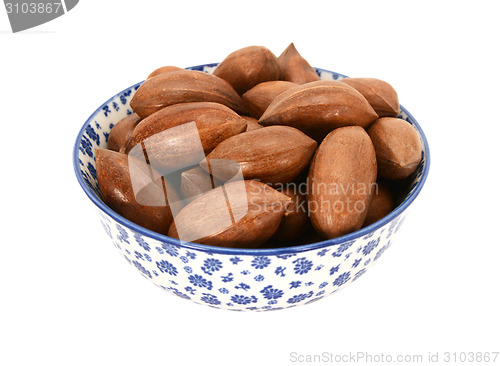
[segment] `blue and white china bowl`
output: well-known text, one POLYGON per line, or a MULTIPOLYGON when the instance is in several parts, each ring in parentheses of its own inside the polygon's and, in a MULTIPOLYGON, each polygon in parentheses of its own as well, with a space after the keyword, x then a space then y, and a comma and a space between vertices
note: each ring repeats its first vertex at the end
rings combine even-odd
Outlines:
MULTIPOLYGON (((247 249, 223 248, 180 241, 148 230, 131 222, 114 212, 102 202, 96 180, 95 149, 106 147, 110 129, 121 119, 132 112, 129 103, 141 82, 114 96, 97 109, 84 124, 76 140, 73 155, 75 173, 82 188, 95 206, 104 229, 125 260, 138 270, 140 274, 158 286, 181 298, 213 307, 234 310, 248 310, 261 311, 276 310, 314 302, 338 291, 359 278, 374 264, 393 243, 396 234, 404 221, 408 208, 422 189, 429 170, 429 149, 424 133, 412 115, 402 107, 399 117, 413 125, 420 135, 424 148, 422 160, 405 199, 396 209, 383 219, 356 232, 334 239, 305 245, 273 249, 247 249)), ((322 80, 339 80, 346 76, 331 71, 316 69, 322 80)), ((188 68, 211 73, 217 64, 208 64, 188 68)))

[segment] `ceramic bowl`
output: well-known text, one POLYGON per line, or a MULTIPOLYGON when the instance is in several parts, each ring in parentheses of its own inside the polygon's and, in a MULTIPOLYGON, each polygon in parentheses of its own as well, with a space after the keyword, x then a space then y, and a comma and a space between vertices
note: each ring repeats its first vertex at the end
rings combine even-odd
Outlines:
MULTIPOLYGON (((235 310, 269 311, 312 303, 336 292, 360 278, 383 254, 394 242, 395 236, 403 223, 408 209, 423 187, 429 168, 429 148, 422 129, 408 111, 402 107, 399 117, 413 125, 419 133, 424 148, 422 159, 404 201, 386 217, 371 225, 350 234, 330 240, 305 245, 272 249, 245 249, 223 248, 180 241, 148 230, 133 223, 108 208, 101 200, 96 180, 95 149, 106 147, 110 129, 122 118, 132 112, 128 102, 142 83, 138 83, 114 96, 98 108, 83 125, 76 140, 73 155, 74 167, 77 178, 84 191, 96 207, 98 215, 104 229, 120 254, 144 277, 163 289, 181 298, 212 307, 235 310)), ((331 71, 316 69, 322 80, 339 80, 346 76, 331 71)), ((217 64, 208 64, 188 68, 211 73, 217 64)))

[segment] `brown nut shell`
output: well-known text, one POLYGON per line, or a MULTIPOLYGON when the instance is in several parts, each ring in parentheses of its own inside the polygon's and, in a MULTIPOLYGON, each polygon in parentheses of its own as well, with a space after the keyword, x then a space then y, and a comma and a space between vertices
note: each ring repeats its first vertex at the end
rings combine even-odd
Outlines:
POLYGON ((290 197, 292 201, 290 205, 288 206, 282 219, 279 227, 272 239, 278 242, 292 242, 297 241, 303 235, 310 225, 308 213, 306 196, 298 190, 299 187, 295 185, 288 185, 278 191, 290 197))
POLYGON ((381 219, 386 216, 394 209, 395 205, 395 201, 394 196, 391 190, 388 185, 382 182, 378 181, 364 221, 363 226, 367 226, 381 219))
POLYGON ((147 79, 151 78, 160 74, 176 71, 185 70, 181 68, 176 66, 164 66, 156 69, 148 75, 147 79))
POLYGON ((390 179, 401 179, 410 176, 416 169, 421 161, 422 153, 422 144, 417 131, 412 125, 402 119, 389 117, 384 117, 379 119, 368 129, 368 133, 373 142, 377 156, 378 171, 379 177, 390 179))
POLYGON ((396 117, 399 112, 399 101, 398 96, 394 88, 388 83, 379 79, 373 78, 346 78, 339 81, 351 86, 360 92, 367 100, 376 112, 379 117, 396 117))
POLYGON ((223 247, 256 248, 268 240, 277 230, 284 212, 291 201, 289 197, 260 182, 254 181, 233 181, 210 191, 197 198, 181 210, 169 230, 168 235, 183 240, 223 247))
POLYGON ((274 125, 284 125, 297 128, 315 139, 320 140, 332 130, 340 127, 356 125, 366 128, 379 117, 361 93, 346 84, 336 81, 327 81, 323 80, 295 86, 288 89, 276 97, 261 117, 259 123, 265 126, 274 125))
POLYGON ((260 118, 273 100, 280 94, 291 87, 298 85, 291 82, 278 80, 276 81, 271 81, 260 83, 244 93, 241 97, 246 104, 249 112, 254 118, 260 118))
POLYGON ((109 133, 107 149, 123 153, 126 145, 130 138, 135 128, 141 119, 136 113, 133 113, 120 120, 117 124, 113 126, 109 133))
POLYGON ((163 175, 171 171, 199 163, 202 159, 220 143, 226 139, 242 132, 246 129, 247 124, 240 116, 226 106, 217 103, 203 102, 194 102, 178 104, 166 107, 141 121, 135 129, 127 145, 126 153, 142 155, 145 151, 148 161, 154 161, 154 165, 163 175))
POLYGON ((109 150, 96 148, 96 160, 97 180, 103 202, 120 215, 133 222, 148 229, 165 235, 172 222, 172 213, 162 186, 161 176, 150 167, 140 161, 121 153, 109 150))
POLYGON ((239 113, 245 114, 246 110, 240 97, 226 81, 213 75, 198 71, 190 70, 180 70, 160 74, 148 79, 142 84, 134 95, 130 103, 131 108, 140 116, 144 118, 161 109, 167 106, 179 103, 196 102, 215 102, 225 105, 230 108, 239 113))
POLYGON ((258 123, 258 119, 248 116, 239 116, 247 122, 247 125, 246 132, 258 129, 265 127, 263 126, 258 123))
POLYGON ((271 51, 265 47, 259 46, 249 46, 236 51, 230 54, 218 65, 213 74, 227 81, 236 91, 240 95, 244 93, 256 85, 265 81, 278 80, 280 76, 280 70, 277 57, 271 51))
POLYGON ((281 80, 289 81, 298 84, 302 84, 320 80, 319 76, 315 70, 298 52, 293 43, 291 43, 278 58, 281 74, 281 80))
POLYGON ((364 129, 358 126, 351 126, 337 129, 331 132, 323 141, 318 148, 310 168, 308 180, 308 205, 311 222, 318 233, 327 239, 338 237, 352 232, 361 228, 371 200, 377 175, 377 165, 374 147, 368 135, 364 129))
POLYGON ((217 179, 213 177, 200 167, 196 167, 183 172, 182 171, 181 178, 181 191, 185 199, 187 199, 191 201, 205 193, 221 185, 221 184, 217 179))
POLYGON ((234 165, 229 162, 234 162, 238 164, 245 179, 254 179, 271 184, 285 184, 293 181, 308 164, 317 146, 316 142, 295 128, 284 126, 273 126, 243 133, 232 137, 219 144, 200 164, 202 168, 222 181, 227 181, 235 175, 234 165))

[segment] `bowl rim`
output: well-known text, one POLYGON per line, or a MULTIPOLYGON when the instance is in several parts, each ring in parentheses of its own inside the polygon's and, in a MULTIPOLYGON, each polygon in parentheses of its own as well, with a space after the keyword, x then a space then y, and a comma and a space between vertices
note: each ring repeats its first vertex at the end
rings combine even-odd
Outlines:
MULTIPOLYGON (((294 254, 339 245, 363 237, 387 224, 404 212, 418 196, 426 181, 430 167, 430 152, 428 142, 423 130, 411 113, 400 104, 400 108, 411 119, 423 142, 423 150, 426 160, 421 178, 412 192, 399 206, 386 216, 372 224, 353 232, 336 238, 308 244, 277 248, 261 248, 251 249, 224 247, 220 247, 183 241, 149 230, 130 221, 109 208, 87 185, 81 173, 79 161, 79 148, 81 139, 87 127, 98 113, 115 98, 126 91, 139 87, 145 81, 141 81, 117 93, 99 106, 87 119, 78 133, 73 149, 73 166, 78 182, 90 200, 101 210, 120 224, 140 234, 161 242, 188 249, 220 254, 260 256, 294 254)), ((219 63, 208 63, 185 68, 190 69, 216 66, 219 63)), ((314 69, 327 72, 344 77, 348 76, 320 68, 314 69)))

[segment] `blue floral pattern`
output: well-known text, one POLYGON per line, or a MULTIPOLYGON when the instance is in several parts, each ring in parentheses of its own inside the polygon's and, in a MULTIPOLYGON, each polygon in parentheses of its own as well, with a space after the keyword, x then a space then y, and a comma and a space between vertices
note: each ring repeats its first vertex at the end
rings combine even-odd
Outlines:
POLYGON ((235 295, 233 295, 230 300, 236 304, 242 305, 246 305, 251 303, 255 303, 258 301, 257 297, 253 296, 235 295))
POLYGON ((177 257, 178 255, 178 251, 176 247, 170 244, 166 243, 162 243, 161 245, 164 251, 170 255, 170 256, 177 257))
POLYGON ((152 278, 151 274, 147 269, 142 266, 142 264, 135 260, 132 262, 137 269, 144 275, 150 278, 150 279, 152 278))
POLYGON ((223 268, 222 267, 222 263, 220 260, 213 258, 209 258, 204 261, 204 266, 200 267, 206 274, 210 275, 214 272, 218 271, 223 268))
POLYGON ((350 272, 346 272, 341 274, 335 279, 335 280, 333 283, 334 286, 340 286, 346 283, 350 278, 350 272))
POLYGON ((302 275, 308 272, 312 268, 313 264, 314 263, 310 260, 305 259, 307 258, 300 258, 295 260, 291 262, 295 264, 294 270, 296 274, 302 275))
POLYGON ((160 262, 156 262, 156 264, 159 270, 163 273, 168 273, 169 275, 176 276, 178 272, 177 271, 176 267, 167 261, 165 260, 161 260, 160 262))
POLYGON ((257 269, 262 269, 268 267, 271 262, 271 260, 266 256, 260 256, 254 258, 251 263, 251 266, 257 269))
POLYGON ((373 249, 377 247, 379 243, 380 239, 380 238, 375 239, 377 240, 372 240, 367 243, 363 248, 363 253, 365 256, 371 253, 373 249))
POLYGON ((264 298, 271 300, 277 299, 283 296, 285 292, 279 289, 275 289, 272 285, 269 285, 265 287, 260 291, 262 293, 264 298))
MULTIPOLYGON (((165 290, 183 299, 214 307, 236 310, 269 311, 311 303, 338 291, 364 275, 369 267, 378 261, 391 244, 403 221, 407 211, 403 211, 389 222, 361 237, 335 245, 324 245, 315 249, 303 249, 299 252, 261 251, 253 255, 239 251, 221 253, 202 248, 177 244, 172 241, 155 239, 120 222, 107 212, 98 208, 101 222, 107 234, 124 257, 143 276, 165 290)), ((95 112, 83 128, 75 149, 75 167, 81 184, 88 188, 88 193, 100 199, 96 178, 95 161, 95 148, 106 146, 111 127, 122 118, 131 113, 129 103, 139 85, 138 84, 118 94, 95 112)), ((426 160, 425 155, 408 194, 413 192, 424 175, 426 160)), ((323 80, 339 80, 345 76, 319 69, 318 73, 323 80)), ((198 71, 213 72, 216 64, 192 67, 198 71)), ((399 117, 414 125, 412 117, 402 108, 399 117)))
POLYGON ((197 286, 202 288, 206 288, 209 290, 211 290, 213 286, 212 287, 212 282, 205 279, 200 275, 195 274, 190 276, 189 275, 188 280, 195 286, 197 286))
POLYGON ((291 304, 295 304, 304 300, 312 296, 313 295, 313 291, 310 291, 309 293, 294 295, 293 297, 288 299, 287 302, 291 304))
POLYGON ((220 300, 218 300, 217 296, 214 295, 209 293, 203 293, 203 296, 199 299, 202 301, 208 304, 213 305, 219 305, 221 304, 220 300))
POLYGON ((300 256, 252 255, 211 254, 191 248, 187 249, 168 243, 160 243, 134 232, 120 224, 109 225, 113 220, 101 213, 103 225, 115 244, 124 254, 128 261, 146 277, 158 284, 164 283, 163 288, 182 298, 215 307, 237 310, 269 311, 313 302, 337 291, 361 277, 374 262, 379 259, 389 246, 400 221, 399 217, 394 219, 399 222, 393 225, 393 232, 386 241, 388 224, 378 230, 372 235, 357 239, 353 242, 340 244, 327 251, 323 248, 304 253, 300 256), (171 279, 175 278, 179 285, 173 285, 171 281, 166 285, 166 278, 171 279), (134 249, 127 253, 122 244, 134 249))

